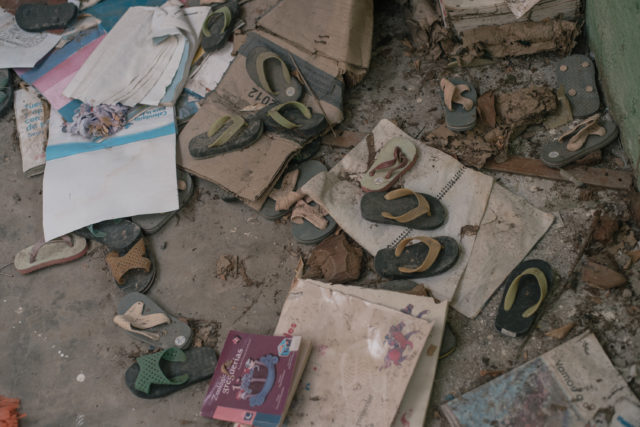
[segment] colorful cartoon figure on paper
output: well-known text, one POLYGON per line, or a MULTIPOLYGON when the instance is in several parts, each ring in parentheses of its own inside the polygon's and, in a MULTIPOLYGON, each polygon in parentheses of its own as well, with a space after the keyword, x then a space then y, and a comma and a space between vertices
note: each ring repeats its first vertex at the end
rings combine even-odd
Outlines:
POLYGON ((413 350, 413 344, 409 338, 419 331, 412 331, 405 334, 402 332, 405 325, 403 321, 398 324, 391 326, 389 332, 385 337, 384 343, 390 347, 385 356, 384 364, 380 369, 388 368, 392 364, 399 366, 406 358, 404 353, 408 346, 413 350))
POLYGON ((272 354, 268 354, 261 357, 257 360, 250 358, 246 360, 241 378, 231 388, 237 391, 236 396, 237 399, 248 400, 251 407, 262 405, 275 382, 276 376, 276 366, 278 362, 278 357, 272 354))

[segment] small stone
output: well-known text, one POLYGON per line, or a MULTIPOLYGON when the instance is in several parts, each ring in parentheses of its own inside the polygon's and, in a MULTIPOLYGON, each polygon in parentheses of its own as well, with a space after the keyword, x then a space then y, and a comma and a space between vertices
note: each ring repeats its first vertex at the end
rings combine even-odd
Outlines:
POLYGON ((631 290, 629 289, 624 289, 622 293, 622 297, 626 299, 627 299, 631 298, 633 294, 631 290))
POLYGON ((631 267, 632 263, 631 257, 623 252, 619 251, 614 255, 616 262, 620 268, 624 270, 628 270, 631 267))
POLYGON ((629 369, 629 374, 631 378, 636 378, 638 375, 638 368, 636 364, 633 364, 629 369))
POLYGON ((85 381, 86 377, 83 373, 77 374, 76 381, 81 383, 85 381))
POLYGON ((581 280, 588 285, 594 287, 606 290, 620 286, 627 281, 626 277, 617 271, 596 263, 591 260, 588 260, 583 267, 582 272, 581 280))

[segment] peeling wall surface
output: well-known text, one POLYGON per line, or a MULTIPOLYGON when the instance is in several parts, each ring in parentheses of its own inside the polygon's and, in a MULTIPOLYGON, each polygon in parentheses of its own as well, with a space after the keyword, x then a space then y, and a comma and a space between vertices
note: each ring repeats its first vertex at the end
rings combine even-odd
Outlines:
POLYGON ((586 27, 590 46, 596 58, 600 81, 613 116, 619 125, 622 142, 628 155, 632 161, 636 180, 636 186, 640 189, 640 56, 637 52, 640 48, 640 0, 609 1, 595 0, 586 0, 586 27))

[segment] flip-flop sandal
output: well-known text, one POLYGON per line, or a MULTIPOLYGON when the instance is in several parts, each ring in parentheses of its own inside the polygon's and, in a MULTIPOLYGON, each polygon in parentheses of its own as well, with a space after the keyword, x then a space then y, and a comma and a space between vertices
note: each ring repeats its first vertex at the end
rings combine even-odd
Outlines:
POLYGON ((17 25, 23 30, 33 32, 39 32, 49 30, 66 28, 76 17, 78 12, 77 6, 71 3, 65 3, 56 5, 38 4, 21 4, 16 11, 15 17, 17 25))
POLYGON ((451 355, 456 350, 457 346, 457 339, 450 326, 448 322, 445 324, 445 328, 439 354, 439 361, 451 355))
POLYGON ((213 348, 206 347, 194 348, 184 351, 174 347, 159 352, 138 357, 133 365, 129 367, 125 373, 125 383, 132 393, 138 397, 148 399, 164 397, 198 382, 206 380, 214 374, 217 361, 217 357, 213 348))
POLYGON ((300 99, 302 95, 302 87, 298 80, 292 77, 286 63, 274 52, 263 46, 257 46, 248 53, 246 60, 246 66, 247 72, 251 79, 261 88, 281 102, 296 101, 300 99))
POLYGON ((299 164, 296 168, 289 171, 281 178, 272 191, 259 212, 264 217, 271 220, 279 219, 288 213, 296 202, 305 196, 298 191, 303 185, 316 175, 327 170, 325 166, 319 161, 310 160, 299 164))
POLYGON ((8 69, 0 69, 0 115, 6 110, 10 103, 13 92, 10 79, 10 73, 8 69))
POLYGON ((88 249, 87 239, 71 234, 47 242, 41 241, 18 252, 14 259, 14 263, 16 270, 22 274, 27 274, 53 265, 65 263, 78 259, 85 255, 88 249))
POLYGON ((518 337, 527 333, 534 323, 542 303, 551 288, 553 280, 553 270, 549 264, 541 260, 531 260, 520 263, 503 282, 504 292, 495 321, 495 326, 502 334, 512 337, 518 337))
POLYGON ((581 55, 571 55, 559 61, 555 64, 555 70, 557 79, 558 87, 563 86, 565 91, 566 96, 571 106, 571 111, 574 118, 582 118, 587 117, 595 113, 600 107, 600 101, 598 91, 596 86, 595 67, 593 63, 587 56, 581 55))
POLYGON ((599 120, 600 113, 596 114, 572 127, 569 131, 560 136, 557 141, 551 142, 542 147, 542 154, 541 159, 543 163, 550 167, 559 168, 580 159, 593 152, 608 145, 618 137, 618 129, 614 122, 607 120, 599 120), (569 137, 568 142, 562 142, 569 137))
MULTIPOLYGON (((179 210, 164 213, 144 215, 140 215, 132 217, 132 221, 140 227, 145 234, 152 234, 160 230, 179 210)), ((190 174, 182 170, 177 169, 178 187, 179 209, 183 207, 193 194, 194 189, 193 182, 190 174)))
POLYGON ((119 288, 126 292, 137 292, 144 293, 151 287, 156 275, 156 269, 154 259, 148 248, 146 248, 144 239, 140 238, 129 250, 126 254, 120 256, 117 252, 113 251, 106 255, 106 261, 115 281, 119 288))
POLYGON ((475 126, 476 120, 477 93, 474 87, 467 81, 457 78, 445 79, 447 78, 441 78, 440 85, 442 92, 442 101, 444 105, 444 110, 446 125, 451 131, 461 132, 471 129, 475 126))
POLYGON ((238 0, 232 0, 213 7, 206 18, 202 28, 202 36, 201 47, 207 52, 212 52, 217 50, 222 47, 229 38, 233 28, 233 21, 237 16, 239 11, 238 0))
POLYGON ((124 296, 119 302, 117 308, 117 314, 113 320, 116 325, 125 330, 132 336, 156 347, 161 348, 177 347, 183 349, 189 346, 192 336, 192 331, 188 324, 168 313, 147 296, 137 292, 133 292, 124 296))
POLYGON ((291 221, 292 231, 294 238, 298 243, 305 244, 315 244, 320 242, 333 233, 337 226, 335 220, 313 201, 308 202, 303 199, 298 201, 294 207, 291 214, 291 221))
POLYGON ((405 188, 400 188, 386 193, 376 192, 367 193, 363 195, 360 205, 362 217, 370 222, 399 225, 414 229, 427 230, 437 228, 444 223, 446 216, 445 208, 435 197, 422 193, 417 193, 405 188))
POLYGON ((361 189, 366 192, 385 191, 392 187, 415 163, 417 158, 417 150, 413 142, 405 138, 395 137, 388 141, 377 154, 373 163, 367 172, 360 179, 361 189))
POLYGON ((292 159, 292 163, 293 162, 301 163, 310 159, 316 155, 319 151, 322 145, 322 138, 315 138, 310 142, 303 145, 302 149, 297 152, 292 159))
POLYGON ((265 130, 286 135, 291 135, 307 139, 315 137, 324 131, 328 125, 324 115, 313 113, 309 107, 297 101, 292 101, 272 106, 268 106, 257 114, 263 119, 265 130))
POLYGON ((256 118, 249 119, 248 122, 238 115, 233 114, 224 116, 217 119, 211 126, 208 131, 193 137, 189 143, 189 152, 194 158, 201 159, 208 158, 225 153, 240 150, 249 147, 259 139, 263 130, 263 126, 262 121, 256 118))
POLYGON ((429 277, 443 273, 448 270, 456 263, 459 253, 459 246, 453 238, 447 237, 440 237, 432 238, 424 236, 404 238, 395 248, 386 248, 378 251, 374 259, 374 268, 381 276, 394 279, 429 277), (419 240, 419 243, 407 246, 412 240, 419 240))
POLYGON ((128 249, 142 236, 142 232, 139 226, 128 220, 124 219, 116 219, 101 222, 75 231, 74 233, 90 240, 94 240, 105 245, 111 250, 116 251, 120 253, 128 249))

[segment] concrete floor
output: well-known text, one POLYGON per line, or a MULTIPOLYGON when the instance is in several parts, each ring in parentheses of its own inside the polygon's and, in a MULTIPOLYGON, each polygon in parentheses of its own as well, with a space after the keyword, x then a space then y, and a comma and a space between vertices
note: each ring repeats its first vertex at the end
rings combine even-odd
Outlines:
MULTIPOLYGON (((120 294, 104 263, 105 247, 93 244, 86 258, 22 277, 11 265, 15 253, 41 238, 42 177, 30 178, 23 176, 12 111, 0 119, 0 179, 4 183, 0 189, 0 266, 10 265, 0 271, 0 357, 0 394, 22 398, 23 426, 223 425, 200 417, 199 410, 208 384, 204 382, 162 399, 147 401, 133 397, 124 385, 124 372, 137 355, 150 347, 134 341, 111 322, 120 294)), ((271 223, 240 203, 228 204, 216 198, 214 185, 196 179, 196 193, 186 207, 159 232, 147 239, 158 261, 158 278, 148 294, 171 312, 186 318, 212 322, 219 351, 229 329, 268 334, 273 331, 300 255, 306 257, 311 248, 294 243, 287 222, 271 223), (216 261, 222 255, 237 255, 245 264, 249 282, 240 277, 224 281, 216 277, 216 261)), ((567 340, 588 328, 594 331, 612 361, 638 395, 640 386, 633 367, 640 364, 640 317, 628 308, 640 303, 640 272, 631 271, 629 284, 607 292, 590 290, 583 284, 560 293, 561 286, 549 296, 537 329, 524 339, 510 339, 494 331, 493 320, 499 297, 494 295, 478 318, 469 320, 451 310, 449 320, 458 337, 458 350, 439 364, 427 424, 436 426, 442 422, 436 406, 489 380, 481 370, 508 370, 562 343, 543 333, 574 320, 577 324, 567 340)), ((423 59, 420 73, 410 65, 415 58, 404 54, 402 39, 408 36, 401 7, 377 8, 372 67, 364 81, 346 95, 344 128, 367 132, 382 118, 394 119, 411 136, 434 129, 442 119, 436 79, 443 71, 442 64, 423 59)), ((594 189, 592 198, 585 201, 581 190, 570 184, 504 174, 494 174, 501 184, 557 218, 553 226, 528 257, 551 261, 561 284, 566 279, 595 208, 604 208, 624 216, 626 199, 620 192, 594 189)), ((499 62, 489 67, 463 71, 480 92, 504 87, 504 76, 511 74, 507 89, 552 82, 551 55, 499 62)), ((515 142, 514 152, 535 156, 541 130, 536 128, 515 142)), ((346 152, 323 147, 317 157, 330 167, 346 152)), ((625 157, 617 144, 606 150, 605 161, 625 157)), ((379 280, 374 272, 367 272, 360 282, 370 284, 379 280)))

